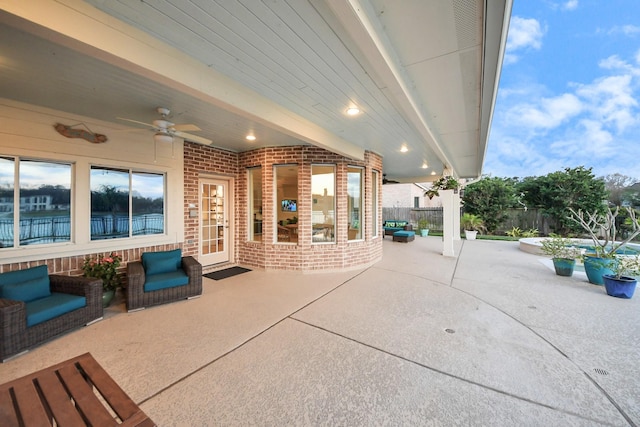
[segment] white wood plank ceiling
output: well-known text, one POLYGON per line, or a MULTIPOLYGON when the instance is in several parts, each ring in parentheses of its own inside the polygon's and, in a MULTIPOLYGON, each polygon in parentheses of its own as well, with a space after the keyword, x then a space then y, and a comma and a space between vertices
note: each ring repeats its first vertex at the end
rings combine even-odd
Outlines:
POLYGON ((142 1, 94 0, 39 0, 32 6, 0 0, 0 60, 12 66, 0 66, 0 96, 114 122, 116 117, 128 117, 147 122, 156 118, 156 106, 171 107, 176 123, 196 123, 202 130, 197 134, 212 140, 214 146, 239 152, 264 145, 314 144, 357 159, 365 149, 383 154, 386 177, 403 182, 424 181, 438 177, 446 164, 460 177, 480 176, 499 76, 512 0, 263 0, 164 0, 142 1), (344 113, 349 106, 358 106, 363 112, 354 118, 344 113), (259 138, 254 143, 244 140, 249 131, 259 138))

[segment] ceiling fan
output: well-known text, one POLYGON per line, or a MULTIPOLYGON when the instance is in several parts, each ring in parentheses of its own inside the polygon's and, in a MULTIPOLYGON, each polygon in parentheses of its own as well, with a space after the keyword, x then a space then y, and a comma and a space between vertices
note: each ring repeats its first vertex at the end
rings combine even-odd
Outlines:
POLYGON ((156 111, 161 115, 161 118, 155 120, 151 123, 147 123, 131 119, 118 117, 118 119, 150 127, 155 132, 154 137, 154 141, 159 142, 172 142, 174 136, 176 136, 195 143, 206 145, 211 145, 212 141, 206 138, 191 134, 186 132, 198 131, 202 130, 197 126, 193 124, 176 124, 169 121, 167 119, 170 113, 169 108, 157 107, 156 111))

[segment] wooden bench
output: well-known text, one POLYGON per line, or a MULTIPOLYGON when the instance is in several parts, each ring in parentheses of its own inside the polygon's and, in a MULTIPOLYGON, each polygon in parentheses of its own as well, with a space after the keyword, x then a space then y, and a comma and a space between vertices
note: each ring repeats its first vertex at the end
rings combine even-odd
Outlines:
POLYGON ((77 357, 9 382, 0 386, 0 425, 4 427, 23 426, 100 426, 134 426, 151 427, 156 425, 116 383, 88 352, 77 357))

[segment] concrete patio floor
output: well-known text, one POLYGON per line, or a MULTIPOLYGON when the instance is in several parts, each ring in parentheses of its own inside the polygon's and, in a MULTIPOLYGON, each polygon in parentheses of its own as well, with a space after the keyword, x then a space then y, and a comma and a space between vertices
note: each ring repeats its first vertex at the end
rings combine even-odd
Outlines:
POLYGON ((304 425, 436 425, 547 426, 640 425, 640 295, 628 301, 607 296, 602 287, 589 284, 583 276, 558 277, 535 256, 519 250, 517 242, 480 241, 456 241, 456 258, 443 257, 440 237, 417 238, 413 243, 397 243, 385 238, 383 260, 369 268, 350 272, 309 274, 254 271, 219 281, 205 279, 203 297, 126 314, 122 303, 109 308, 104 320, 62 336, 0 366, 0 384, 88 351, 159 426, 304 425))

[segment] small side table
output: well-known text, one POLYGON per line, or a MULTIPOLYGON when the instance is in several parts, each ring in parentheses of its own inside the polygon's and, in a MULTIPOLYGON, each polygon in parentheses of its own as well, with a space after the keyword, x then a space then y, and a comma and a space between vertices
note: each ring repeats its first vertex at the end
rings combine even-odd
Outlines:
POLYGON ((117 384, 89 353, 79 356, 4 384, 0 385, 0 425, 5 427, 20 426, 52 426, 54 419, 57 426, 131 426, 152 427, 156 425, 117 384))

